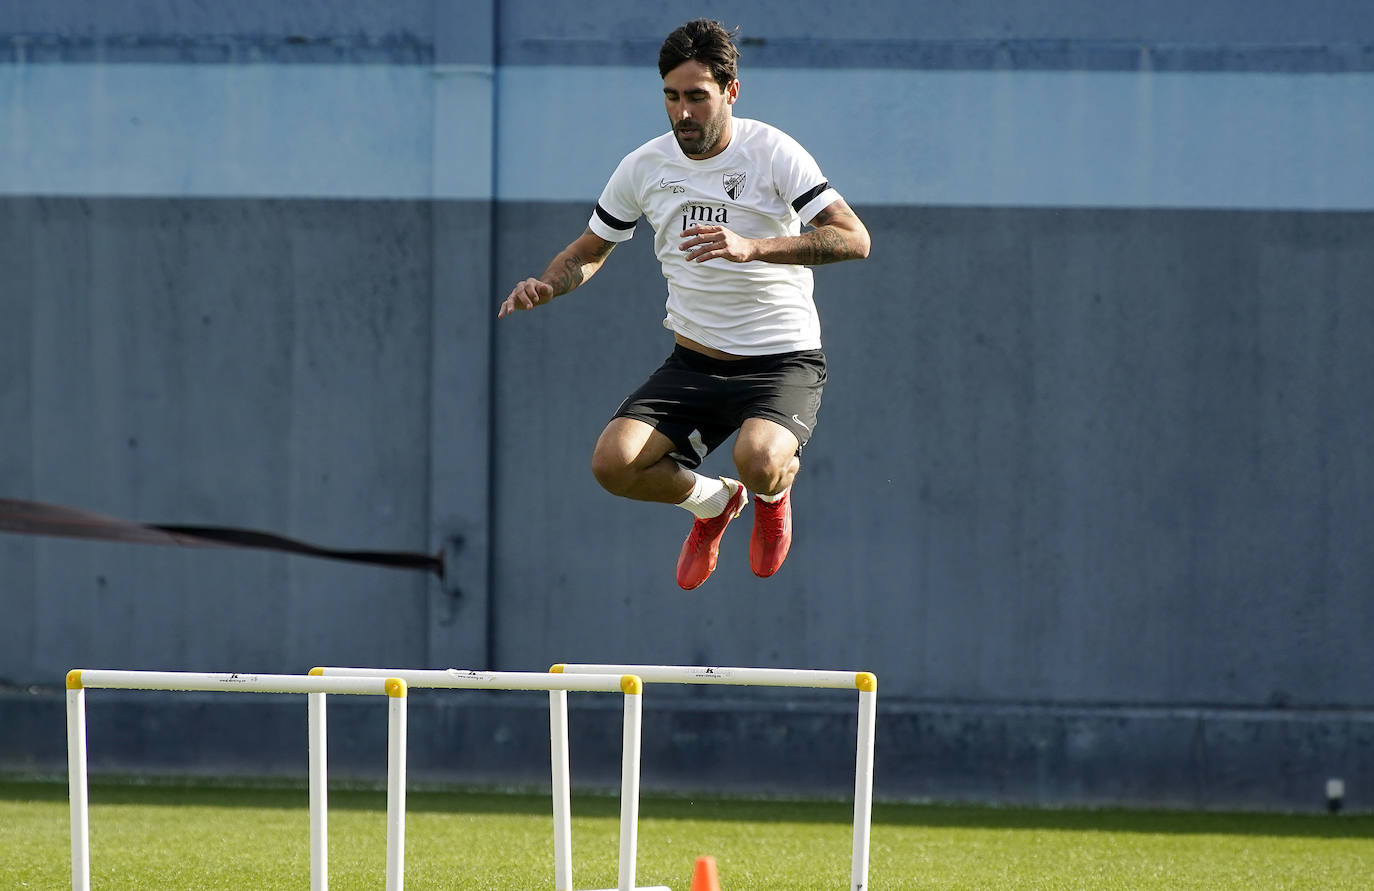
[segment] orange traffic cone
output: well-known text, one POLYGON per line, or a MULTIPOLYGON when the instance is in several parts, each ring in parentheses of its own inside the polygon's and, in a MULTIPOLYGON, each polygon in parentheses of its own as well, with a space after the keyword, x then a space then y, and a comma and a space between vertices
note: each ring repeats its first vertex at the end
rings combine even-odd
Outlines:
POLYGON ((701 856, 696 861, 690 891, 720 891, 716 862, 712 856, 701 856))

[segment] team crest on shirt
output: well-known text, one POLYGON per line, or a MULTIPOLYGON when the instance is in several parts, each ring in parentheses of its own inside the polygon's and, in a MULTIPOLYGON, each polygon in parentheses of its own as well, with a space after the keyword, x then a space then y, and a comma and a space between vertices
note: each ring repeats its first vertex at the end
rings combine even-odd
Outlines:
POLYGON ((746 176, 746 172, 727 172, 722 175, 724 191, 733 200, 737 200, 744 190, 746 176))

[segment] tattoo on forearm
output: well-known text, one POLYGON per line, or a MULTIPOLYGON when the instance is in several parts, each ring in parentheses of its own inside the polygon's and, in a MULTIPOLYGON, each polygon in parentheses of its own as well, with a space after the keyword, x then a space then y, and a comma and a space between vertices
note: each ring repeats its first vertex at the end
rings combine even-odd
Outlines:
MULTIPOLYGON (((560 264, 556 261, 544 275, 544 280, 554 287, 554 296, 560 296, 582 285, 587 279, 587 267, 598 267, 614 247, 614 243, 598 241, 587 250, 587 256, 573 251, 573 245, 567 246, 567 253, 560 264)), ((592 234, 590 229, 584 234, 592 234)))
POLYGON ((581 258, 574 254, 565 259, 560 270, 556 271, 551 283, 554 288, 555 294, 561 295, 569 292, 582 284, 584 280, 584 275, 582 269, 583 262, 581 258))
POLYGON ((844 231, 847 227, 836 228, 833 224, 839 222, 841 218, 848 218, 857 222, 857 216, 842 200, 822 210, 810 223, 812 229, 799 236, 797 262, 806 265, 819 265, 847 260, 860 256, 859 251, 844 231))
MULTIPOLYGON (((569 245, 564 254, 560 254, 561 261, 557 256, 543 277, 554 289, 554 296, 560 296, 573 290, 582 285, 588 276, 587 268, 591 267, 593 272, 606 259, 615 244, 597 239, 589 246, 585 239, 569 245), (573 248, 578 247, 585 250, 586 257, 573 248)), ((589 229, 583 234, 591 234, 589 229)))
POLYGON ((817 219, 819 227, 800 236, 801 257, 800 262, 804 265, 819 265, 846 260, 854 256, 854 252, 841 233, 826 227, 817 219))

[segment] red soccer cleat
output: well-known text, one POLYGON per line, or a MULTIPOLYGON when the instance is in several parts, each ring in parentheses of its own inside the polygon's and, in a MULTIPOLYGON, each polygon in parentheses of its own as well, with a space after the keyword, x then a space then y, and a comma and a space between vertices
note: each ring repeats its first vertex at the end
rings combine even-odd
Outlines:
POLYGON ((792 539, 792 516, 789 491, 777 502, 768 502, 756 496, 754 500, 754 524, 750 542, 750 564, 755 575, 766 578, 776 573, 786 559, 792 539))
POLYGON ((680 587, 686 590, 695 589, 707 580, 716 566, 720 541, 728 524, 742 512, 748 494, 743 484, 730 480, 723 480, 729 485, 736 488, 722 513, 715 517, 695 520, 691 531, 684 544, 678 561, 676 578, 680 587))

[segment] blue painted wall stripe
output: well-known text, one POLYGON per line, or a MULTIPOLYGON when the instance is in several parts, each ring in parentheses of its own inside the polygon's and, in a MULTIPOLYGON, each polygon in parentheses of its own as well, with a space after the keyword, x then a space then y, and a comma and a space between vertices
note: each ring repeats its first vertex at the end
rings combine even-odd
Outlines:
MULTIPOLYGON (((7 124, 0 141, 0 194, 490 199, 500 200, 593 202, 619 157, 666 127, 656 71, 640 68, 341 65, 68 65, 0 65, 0 106, 7 124), (491 135, 494 95, 500 103, 494 172, 491 135)), ((738 113, 772 122, 800 139, 851 203, 874 205, 1068 206, 1331 210, 1374 210, 1374 74, 1320 74, 764 69, 744 72, 738 113)))
POLYGON ((431 197, 486 200, 491 194, 491 70, 482 66, 70 65, 0 66, 0 104, 7 127, 0 137, 0 194, 114 196, 402 198, 431 197))
MULTIPOLYGON (((737 113, 773 122, 799 139, 816 157, 830 179, 852 203, 996 206, 1064 206, 1359 210, 1374 208, 1374 75, 1132 74, 1113 72, 766 71, 745 72, 737 113)), ((502 69, 498 194, 502 199, 593 201, 620 155, 665 128, 656 74, 640 69, 548 68, 502 69), (608 98, 593 124, 578 97, 595 94, 608 98)))

